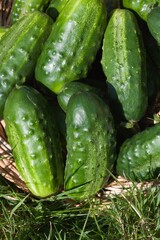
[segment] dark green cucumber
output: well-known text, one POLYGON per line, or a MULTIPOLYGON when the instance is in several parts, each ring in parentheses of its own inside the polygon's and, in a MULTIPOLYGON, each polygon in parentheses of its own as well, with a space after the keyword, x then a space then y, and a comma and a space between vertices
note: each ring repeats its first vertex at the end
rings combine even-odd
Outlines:
POLYGON ((160 0, 124 0, 122 1, 123 3, 123 7, 130 9, 136 12, 142 19, 146 21, 147 19, 147 17, 150 11, 154 8, 160 6, 160 0))
POLYGON ((42 198, 58 192, 63 185, 63 173, 62 152, 56 125, 54 119, 53 110, 43 96, 36 90, 27 86, 20 86, 20 87, 13 89, 6 101, 4 113, 4 118, 6 125, 6 131, 10 145, 11 145, 16 166, 22 178, 33 195, 42 198))
POLYGON ((12 89, 16 84, 21 84, 34 75, 34 71, 36 62, 39 55, 42 49, 44 43, 50 32, 52 24, 52 21, 50 17, 43 13, 38 12, 34 12, 22 18, 10 28, 0 41, 0 102, 0 118, 4 117, 3 116, 3 110, 6 99, 8 95, 12 89))
POLYGON ((159 7, 152 9, 150 13, 148 14, 147 19, 147 23, 149 30, 151 33, 153 37, 154 37, 158 44, 159 47, 160 45, 160 7, 159 7))
POLYGON ((61 92, 57 95, 58 102, 63 111, 66 112, 68 103, 70 98, 71 98, 72 95, 80 91, 90 91, 94 88, 86 84, 76 81, 77 82, 73 81, 75 82, 70 82, 67 84, 65 86, 61 92))
POLYGON ((159 159, 160 153, 160 124, 156 124, 156 125, 146 129, 142 132, 139 133, 135 135, 131 138, 125 141, 122 146, 117 160, 117 165, 116 169, 118 174, 132 180, 137 181, 141 181, 150 180, 156 178, 157 178, 160 173, 160 157, 159 159))
POLYGON ((82 91, 74 94, 70 99, 68 103, 66 115, 67 137, 67 157, 65 171, 65 190, 68 191, 68 197, 73 199, 77 201, 80 201, 93 195, 97 193, 103 185, 108 179, 110 175, 110 171, 112 171, 115 160, 115 148, 116 144, 115 135, 115 130, 112 116, 108 107, 96 94, 86 91, 82 91))
POLYGON ((26 0, 14 0, 10 16, 10 20, 12 24, 16 22, 18 20, 25 15, 29 13, 31 13, 35 11, 41 11, 41 12, 45 11, 46 8, 49 2, 49 0, 26 0))
POLYGON ((146 55, 141 33, 135 16, 131 11, 124 9, 115 9, 110 19, 106 29, 103 41, 103 50, 101 63, 102 63, 103 70, 106 76, 109 87, 108 89, 109 93, 109 98, 115 102, 114 105, 119 107, 122 116, 123 116, 129 121, 137 121, 141 119, 145 112, 148 104, 147 89, 146 62, 146 55))
POLYGON ((57 94, 61 91, 66 84, 74 80, 78 80, 86 77, 88 70, 92 63, 100 46, 103 35, 106 25, 106 20, 107 12, 103 0, 70 0, 65 6, 62 10, 53 26, 51 33, 44 46, 44 48, 37 62, 35 73, 36 80, 40 82, 57 94))
POLYGON ((56 19, 57 18, 59 14, 65 6, 69 0, 51 0, 48 7, 46 11, 48 15, 52 17, 54 19, 56 19))

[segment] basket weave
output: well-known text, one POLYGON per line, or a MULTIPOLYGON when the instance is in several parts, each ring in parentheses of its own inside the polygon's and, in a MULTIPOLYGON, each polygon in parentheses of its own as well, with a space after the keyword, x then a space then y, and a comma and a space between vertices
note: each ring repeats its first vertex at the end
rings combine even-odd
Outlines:
MULTIPOLYGON (((4 178, 13 183, 19 188, 26 192, 30 192, 29 191, 26 185, 20 176, 16 168, 14 160, 12 155, 12 151, 10 146, 7 141, 7 138, 5 132, 5 125, 4 121, 1 121, 0 124, 0 173, 4 178)), ((160 187, 160 180, 156 180, 151 182, 140 183, 135 185, 134 184, 119 176, 118 177, 111 180, 110 183, 105 186, 102 191, 100 191, 97 195, 100 199, 105 199, 109 196, 111 196, 124 193, 125 192, 132 187, 135 187, 135 189, 139 189, 139 188, 143 189, 150 188, 154 186, 156 186, 160 187)), ((9 18, 13 1, 14 0, 0 0, 0 25, 3 26, 8 26, 10 23, 10 18, 9 18)))

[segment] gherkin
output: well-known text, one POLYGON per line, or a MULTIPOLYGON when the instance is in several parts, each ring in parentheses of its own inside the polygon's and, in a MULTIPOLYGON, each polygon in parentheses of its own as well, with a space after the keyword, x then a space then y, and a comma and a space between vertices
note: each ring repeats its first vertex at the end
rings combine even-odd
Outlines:
POLYGON ((37 62, 35 72, 35 76, 36 80, 40 82, 47 87, 52 91, 57 94, 59 94, 65 85, 66 83, 84 78, 87 76, 89 68, 93 62, 100 47, 107 20, 107 11, 103 0, 69 0, 60 13, 53 25, 52 30, 45 44, 41 54, 37 62))
POLYGON ((67 158, 66 162, 64 182, 65 186, 65 190, 69 191, 68 196, 76 201, 80 201, 91 196, 95 195, 101 188, 106 183, 110 176, 110 172, 112 172, 115 161, 116 147, 116 133, 112 116, 109 107, 104 101, 92 92, 81 91, 83 92, 76 93, 71 97, 68 103, 66 114, 67 138, 67 158))

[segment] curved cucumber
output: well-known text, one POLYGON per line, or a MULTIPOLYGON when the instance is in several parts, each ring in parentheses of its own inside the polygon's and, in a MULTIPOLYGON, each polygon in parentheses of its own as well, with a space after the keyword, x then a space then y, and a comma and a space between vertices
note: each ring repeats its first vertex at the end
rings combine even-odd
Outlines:
POLYGON ((48 103, 41 94, 31 87, 22 86, 17 88, 16 88, 10 93, 5 105, 4 116, 4 120, 6 124, 6 131, 10 145, 11 145, 16 166, 22 178, 31 192, 38 197, 45 197, 58 192, 63 185, 63 173, 62 152, 56 125, 55 126, 53 111, 48 103))
POLYGON ((156 125, 145 130, 135 135, 131 138, 125 141, 122 145, 117 161, 117 167, 116 167, 118 175, 124 176, 132 180, 137 181, 142 181, 149 180, 157 178, 160 173, 160 162, 159 158, 160 154, 160 124, 156 124, 156 125))
POLYGON ((108 107, 98 96, 90 92, 83 91, 83 92, 76 93, 70 98, 67 109, 66 115, 67 137, 67 157, 65 171, 65 190, 69 190, 68 195, 71 198, 75 200, 80 201, 93 195, 97 193, 103 185, 108 179, 110 175, 110 171, 112 171, 115 160, 115 148, 116 144, 115 135, 115 130, 112 116, 108 107))
POLYGON ((136 12, 142 19, 146 21, 147 19, 147 17, 151 10, 156 7, 160 6, 160 0, 124 0, 122 1, 123 3, 123 7, 130 9, 136 12))
POLYGON ((4 117, 3 116, 3 110, 6 99, 8 95, 15 85, 17 84, 19 85, 23 83, 33 75, 37 59, 42 49, 44 42, 48 36, 50 32, 52 24, 52 21, 50 17, 43 13, 38 12, 34 12, 22 18, 13 25, 9 29, 0 41, 0 102, 0 118, 4 117))
POLYGON ((137 121, 141 119, 145 112, 148 104, 147 87, 146 64, 146 56, 141 34, 140 30, 138 26, 137 21, 134 15, 131 11, 124 9, 115 9, 110 19, 106 29, 103 41, 103 50, 101 63, 109 85, 108 92, 109 90, 109 96, 111 100, 115 101, 115 103, 111 105, 119 106, 120 111, 122 116, 123 116, 129 121, 137 121))
POLYGON ((18 0, 14 0, 10 16, 11 25, 12 24, 14 23, 25 15, 26 15, 35 11, 39 11, 43 12, 47 6, 49 2, 49 0, 18 0))
POLYGON ((37 62, 35 73, 36 80, 40 82, 57 94, 61 91, 66 84, 74 80, 78 80, 86 77, 88 70, 92 63, 100 46, 101 41, 106 25, 106 18, 107 12, 103 0, 70 0, 65 6, 59 15, 56 21, 53 25, 51 33, 44 46, 44 48, 37 62))

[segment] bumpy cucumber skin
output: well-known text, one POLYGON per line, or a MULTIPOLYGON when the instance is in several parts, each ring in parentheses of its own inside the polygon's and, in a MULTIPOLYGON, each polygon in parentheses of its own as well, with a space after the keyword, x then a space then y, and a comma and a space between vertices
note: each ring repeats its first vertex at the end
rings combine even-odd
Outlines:
MULTIPOLYGON (((117 99, 115 98, 117 102, 122 108, 121 112, 128 121, 137 121, 141 119, 145 112, 148 104, 147 89, 146 62, 146 56, 143 42, 141 33, 138 26, 137 21, 134 15, 131 11, 124 9, 115 9, 110 19, 105 32, 103 42, 103 50, 101 63, 102 63, 103 70, 107 78, 107 81, 112 87, 115 91, 117 99)), ((112 98, 112 92, 109 92, 110 98, 112 98)))
POLYGON ((76 81, 77 82, 73 81, 75 82, 70 82, 67 84, 65 86, 61 92, 57 95, 57 99, 60 106, 65 113, 67 110, 67 106, 70 99, 72 95, 80 91, 91 91, 92 89, 92 87, 86 84, 76 81))
POLYGON ((127 178, 131 180, 138 181, 142 181, 149 180, 157 178, 160 172, 160 162, 159 158, 160 154, 160 124, 156 124, 156 125, 146 129, 142 132, 139 133, 135 135, 131 138, 127 140, 122 144, 119 155, 117 160, 117 164, 116 168, 118 174, 127 178))
POLYGON ((14 0, 12 8, 10 17, 11 21, 11 24, 13 24, 26 14, 31 13, 35 11, 39 11, 43 12, 44 11, 46 6, 48 5, 49 1, 49 0, 18 0, 14 0))
POLYGON ((151 11, 148 15, 147 18, 147 24, 150 32, 156 41, 157 41, 159 47, 160 45, 160 7, 156 7, 158 8, 155 8, 152 10, 151 11))
POLYGON ((42 49, 44 41, 45 41, 49 34, 52 26, 52 21, 50 17, 45 14, 39 12, 35 12, 26 16, 21 19, 10 28, 2 38, 0 41, 0 85, 0 118, 3 118, 3 111, 5 102, 8 95, 14 86, 17 84, 19 85, 23 83, 28 79, 34 74, 35 65, 38 57, 42 49))
POLYGON ((40 82, 57 94, 62 90, 65 84, 74 80, 78 80, 86 77, 89 68, 95 57, 97 52, 100 47, 101 41, 106 25, 106 20, 107 12, 105 8, 104 2, 100 0, 70 0, 65 6, 59 15, 56 21, 53 25, 51 33, 44 46, 44 48, 37 62, 35 72, 35 76, 36 80, 40 82))
POLYGON ((154 8, 160 6, 160 0, 137 0, 139 1, 135 0, 123 0, 123 7, 130 9, 136 12, 142 19, 146 21, 147 19, 147 17, 150 11, 154 8))
POLYGON ((21 87, 13 89, 6 101, 4 113, 4 118, 6 125, 6 131, 10 145, 11 145, 15 162, 18 170, 22 178, 32 193, 34 195, 41 198, 57 193, 63 185, 63 171, 62 152, 56 125, 55 126, 53 112, 48 103, 41 94, 31 87, 25 86, 21 86, 21 87))
POLYGON ((98 96, 90 92, 83 91, 85 92, 79 92, 73 95, 70 99, 67 108, 66 116, 67 136, 67 157, 65 171, 65 190, 69 190, 68 194, 69 198, 71 198, 77 201, 80 201, 93 195, 97 193, 103 185, 105 181, 107 181, 110 175, 108 171, 112 171, 115 160, 115 148, 116 144, 115 135, 115 130, 112 116, 108 107, 98 96))

